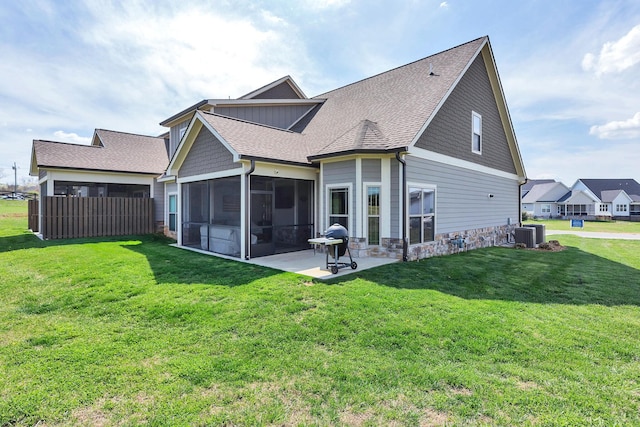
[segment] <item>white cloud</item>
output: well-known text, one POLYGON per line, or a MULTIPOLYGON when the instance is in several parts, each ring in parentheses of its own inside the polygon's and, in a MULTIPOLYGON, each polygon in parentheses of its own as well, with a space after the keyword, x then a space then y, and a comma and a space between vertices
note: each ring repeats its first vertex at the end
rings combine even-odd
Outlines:
POLYGON ((592 71, 599 76, 607 73, 620 72, 632 67, 640 62, 640 24, 630 30, 627 34, 618 40, 613 42, 608 42, 603 45, 599 54, 588 53, 583 57, 582 64, 582 68, 586 71, 592 71))
POLYGON ((622 121, 612 121, 602 125, 597 126, 592 126, 589 133, 596 136, 601 139, 625 139, 640 138, 640 112, 637 112, 632 118, 622 121))
POLYGON ((350 3, 351 0, 305 0, 305 6, 313 10, 338 9, 343 7, 350 3))
POLYGON ((59 130, 53 133, 57 141, 63 142, 67 142, 81 144, 90 144, 91 140, 91 137, 84 137, 80 136, 76 133, 69 133, 59 130))
POLYGON ((450 6, 449 5, 447 1, 444 1, 440 3, 439 7, 445 9, 446 9, 450 6))

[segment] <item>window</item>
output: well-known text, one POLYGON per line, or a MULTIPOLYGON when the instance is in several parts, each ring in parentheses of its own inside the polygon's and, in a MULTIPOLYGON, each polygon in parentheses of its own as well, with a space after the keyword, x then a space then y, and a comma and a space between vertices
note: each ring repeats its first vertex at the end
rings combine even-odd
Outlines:
POLYGON ((541 212, 544 213, 550 213, 551 211, 551 205, 549 204, 543 204, 541 207, 541 212))
POLYGON ((369 245, 380 245, 380 186, 368 186, 367 189, 367 237, 369 245))
POLYGON ((177 194, 169 194, 168 214, 168 218, 169 230, 175 232, 177 229, 176 225, 177 225, 177 194))
POLYGON ((410 244, 422 243, 434 240, 435 195, 435 189, 413 187, 409 187, 409 224, 410 244))
POLYGON ((609 210, 609 206, 605 204, 600 204, 599 209, 600 212, 608 212, 609 210))
POLYGON ((483 153, 482 152, 482 120, 481 115, 475 112, 472 112, 472 152, 479 154, 483 153))
POLYGON ((625 204, 616 204, 616 211, 619 212, 627 212, 627 205, 625 204))
POLYGON ((344 187, 332 188, 329 191, 329 226, 330 226, 336 223, 340 224, 348 229, 349 225, 348 192, 348 188, 344 187))

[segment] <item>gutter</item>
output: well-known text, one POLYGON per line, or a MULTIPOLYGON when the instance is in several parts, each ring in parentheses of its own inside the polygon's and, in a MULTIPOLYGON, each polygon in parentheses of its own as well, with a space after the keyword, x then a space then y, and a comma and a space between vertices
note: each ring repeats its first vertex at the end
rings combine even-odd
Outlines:
POLYGON ((245 259, 248 260, 250 259, 250 250, 249 250, 251 241, 250 218, 251 213, 250 208, 250 176, 255 170, 255 160, 251 159, 250 169, 245 173, 246 188, 245 195, 245 246, 246 250, 245 255, 245 259))
POLYGON ((521 228, 522 226, 522 186, 526 184, 529 180, 526 177, 519 185, 519 195, 518 215, 519 213, 518 224, 521 228))
POLYGON ((403 254, 403 262, 408 262, 408 245, 406 232, 407 228, 407 193, 406 184, 407 186, 406 167, 407 167, 406 162, 401 156, 400 152, 398 151, 395 156, 398 162, 402 164, 402 227, 403 254))

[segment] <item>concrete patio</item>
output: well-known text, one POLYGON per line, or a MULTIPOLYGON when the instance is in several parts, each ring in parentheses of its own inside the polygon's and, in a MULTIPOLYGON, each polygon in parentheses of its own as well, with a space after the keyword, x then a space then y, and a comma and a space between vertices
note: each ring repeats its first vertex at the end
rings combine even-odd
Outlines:
MULTIPOLYGON (((257 265, 300 274, 323 280, 325 280, 376 267, 397 262, 399 260, 392 258, 353 258, 353 261, 357 263, 357 269, 354 270, 349 267, 339 269, 337 274, 332 274, 331 271, 326 269, 326 255, 322 250, 317 250, 314 255, 314 250, 305 250, 250 259, 246 262, 257 265)), ((340 257, 339 262, 349 262, 348 255, 344 257, 340 257)), ((331 257, 328 260, 333 261, 331 257)))
MULTIPOLYGON (((339 269, 337 274, 332 274, 331 271, 326 269, 326 254, 321 249, 315 250, 315 254, 313 249, 254 258, 247 260, 206 251, 199 249, 171 244, 170 246, 203 254, 261 266, 308 276, 319 279, 325 280, 384 265, 399 262, 399 260, 392 258, 352 258, 357 264, 357 269, 354 270, 349 267, 339 269)), ((349 256, 344 257, 340 257, 339 262, 349 262, 349 256)), ((330 256, 329 261, 334 261, 330 256)))

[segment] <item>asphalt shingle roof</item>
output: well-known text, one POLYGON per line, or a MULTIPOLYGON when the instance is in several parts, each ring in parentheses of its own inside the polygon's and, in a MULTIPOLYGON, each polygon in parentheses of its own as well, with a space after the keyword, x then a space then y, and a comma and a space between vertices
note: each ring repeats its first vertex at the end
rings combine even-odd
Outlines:
POLYGON ((602 194, 604 191, 619 190, 624 190, 629 195, 636 194, 640 194, 640 183, 639 183, 633 179, 579 179, 591 191, 602 200, 602 194))
POLYGON ((33 140, 33 150, 37 167, 49 167, 73 169, 153 174, 161 175, 167 167, 169 161, 164 140, 163 138, 139 135, 100 129, 95 133, 103 145, 85 145, 39 140, 33 140))
POLYGON ((231 146, 239 155, 260 158, 309 164, 309 158, 359 151, 396 151, 406 149, 421 130, 427 121, 487 41, 486 36, 453 48, 312 98, 324 101, 302 125, 295 126, 298 132, 290 132, 205 112, 198 112, 231 146))

